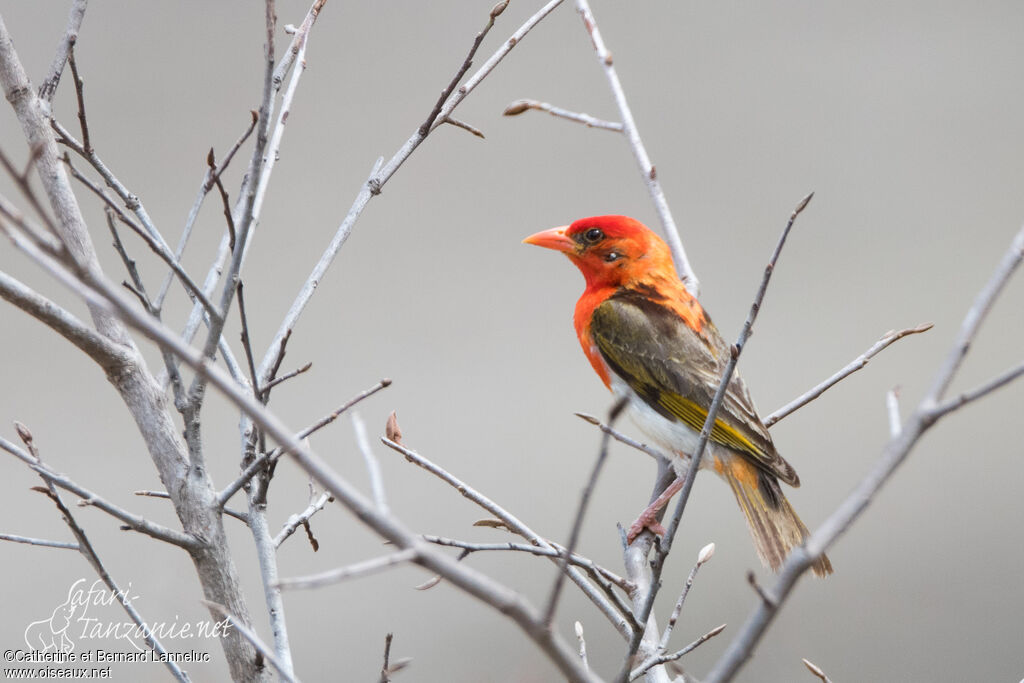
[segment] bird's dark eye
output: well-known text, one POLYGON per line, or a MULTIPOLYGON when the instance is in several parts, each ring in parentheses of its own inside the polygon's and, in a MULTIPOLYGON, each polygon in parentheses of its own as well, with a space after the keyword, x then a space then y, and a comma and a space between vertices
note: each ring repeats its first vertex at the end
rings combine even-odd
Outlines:
POLYGON ((614 251, 609 251, 604 257, 604 261, 611 263, 616 261, 621 258, 622 255, 618 252, 614 251))
POLYGON ((604 232, 597 228, 591 228, 584 233, 584 238, 587 243, 593 244, 599 241, 604 238, 604 232))

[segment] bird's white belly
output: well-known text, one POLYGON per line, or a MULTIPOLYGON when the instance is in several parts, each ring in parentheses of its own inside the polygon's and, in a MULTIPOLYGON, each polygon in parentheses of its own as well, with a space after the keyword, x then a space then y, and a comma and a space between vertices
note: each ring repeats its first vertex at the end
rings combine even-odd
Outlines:
MULTIPOLYGON (((684 472, 689 462, 691 453, 696 450, 699 440, 699 433, 681 422, 664 417, 650 406, 620 378, 611 373, 611 389, 617 397, 626 397, 628 401, 627 410, 633 422, 654 445, 665 451, 666 455, 675 455, 673 462, 678 474, 684 472)), ((711 448, 710 442, 702 460, 702 467, 707 467, 711 458, 707 457, 711 448)))

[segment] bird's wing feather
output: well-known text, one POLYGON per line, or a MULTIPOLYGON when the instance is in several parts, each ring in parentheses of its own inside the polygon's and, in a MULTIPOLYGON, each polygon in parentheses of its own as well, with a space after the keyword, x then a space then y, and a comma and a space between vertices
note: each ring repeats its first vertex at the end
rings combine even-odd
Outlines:
MULTIPOLYGON (((698 433, 701 429, 729 357, 729 348, 708 320, 702 336, 686 329, 683 321, 675 312, 648 296, 622 289, 595 309, 591 318, 590 334, 609 367, 631 387, 648 405, 668 419, 680 421, 698 433)), ((758 418, 748 391, 741 378, 734 374, 712 429, 710 440, 748 458, 761 468, 793 486, 800 484, 795 472, 776 452, 767 430, 758 418)))

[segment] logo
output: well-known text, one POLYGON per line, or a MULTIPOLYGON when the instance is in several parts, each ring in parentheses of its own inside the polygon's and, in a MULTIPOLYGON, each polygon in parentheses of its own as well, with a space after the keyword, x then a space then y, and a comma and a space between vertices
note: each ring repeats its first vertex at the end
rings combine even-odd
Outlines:
POLYGON ((218 638, 223 637, 231 627, 230 620, 181 622, 176 615, 174 621, 149 624, 144 622, 140 625, 127 618, 121 604, 130 606, 139 596, 131 594, 131 583, 126 590, 111 592, 99 578, 87 586, 87 579, 81 578, 72 584, 64 601, 53 609, 49 616, 29 624, 24 631, 25 644, 31 651, 49 653, 71 653, 78 645, 109 645, 113 642, 124 641, 140 652, 147 651, 146 638, 151 635, 161 641, 218 638))

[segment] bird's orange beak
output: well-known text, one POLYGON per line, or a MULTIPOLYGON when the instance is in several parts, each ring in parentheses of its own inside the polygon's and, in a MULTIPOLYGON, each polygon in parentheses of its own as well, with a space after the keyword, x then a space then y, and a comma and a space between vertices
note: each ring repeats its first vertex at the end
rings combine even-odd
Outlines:
POLYGON ((524 239, 523 243, 556 250, 563 252, 571 252, 575 250, 577 245, 573 240, 566 236, 566 231, 569 226, 561 226, 533 234, 524 239))

